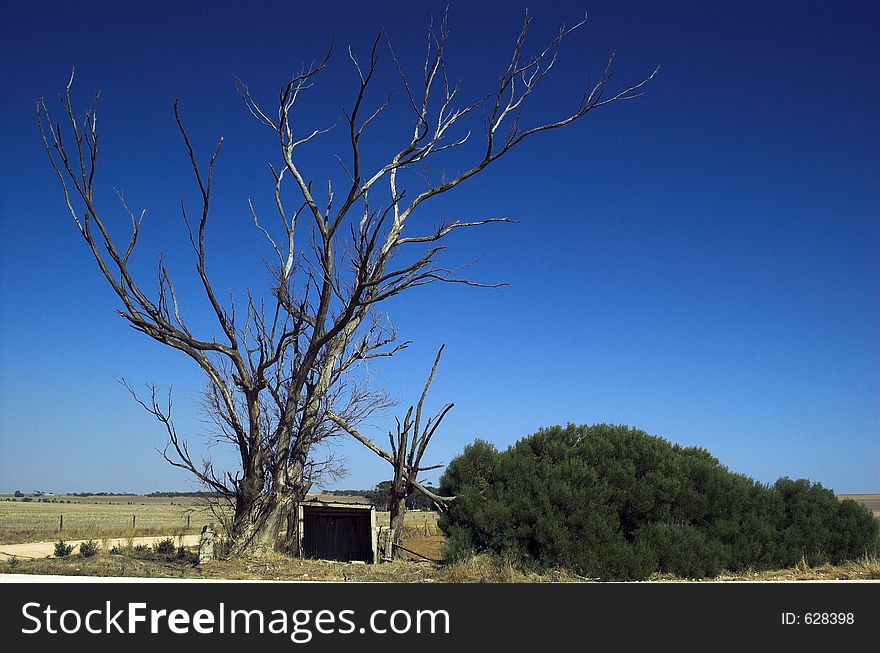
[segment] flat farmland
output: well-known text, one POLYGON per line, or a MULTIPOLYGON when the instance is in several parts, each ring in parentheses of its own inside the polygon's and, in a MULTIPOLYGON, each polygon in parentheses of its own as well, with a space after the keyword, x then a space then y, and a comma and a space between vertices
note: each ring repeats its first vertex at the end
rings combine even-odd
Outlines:
MULTIPOLYGON (((100 539, 116 537, 173 536, 197 534, 206 523, 219 527, 219 521, 204 498, 190 497, 101 496, 85 497, 60 495, 24 502, 9 495, 0 495, 0 544, 12 544, 65 539, 100 539)), ((441 534, 437 526, 437 514, 432 512, 408 511, 405 523, 405 536, 411 538, 427 537, 434 538, 441 534)), ((377 526, 382 530, 389 528, 390 517, 388 512, 377 512, 377 526)))
POLYGON ((218 521, 203 499, 188 497, 101 496, 97 497, 55 496, 29 502, 12 499, 11 495, 0 495, 0 543, 6 544, 63 539, 78 539, 159 535, 181 535, 198 533, 204 524, 218 521))

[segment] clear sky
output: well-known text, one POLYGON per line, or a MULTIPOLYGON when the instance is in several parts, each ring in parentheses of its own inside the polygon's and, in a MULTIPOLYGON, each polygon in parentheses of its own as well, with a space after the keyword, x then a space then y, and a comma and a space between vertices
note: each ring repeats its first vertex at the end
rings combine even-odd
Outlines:
MULTIPOLYGON (((634 81, 663 66, 645 98, 598 111, 572 127, 535 139, 452 193, 421 221, 506 215, 521 222, 457 236, 449 242, 452 264, 480 259, 469 275, 479 281, 511 283, 498 290, 432 286, 403 296, 386 308, 411 349, 373 367, 374 380, 406 405, 415 400, 437 347, 447 344, 428 407, 456 402, 425 460, 446 462, 477 436, 505 446, 543 426, 563 423, 623 422, 676 442, 706 447, 730 468, 769 483, 781 476, 805 477, 842 492, 880 492, 880 66, 876 41, 880 19, 877 2, 535 2, 532 46, 589 12, 589 22, 564 44, 558 69, 523 117, 524 124, 563 113, 579 100, 588 75, 597 75, 610 51, 617 50, 617 84, 634 81)), ((76 65, 75 100, 84 106, 96 87, 103 90, 99 122, 105 150, 97 185, 103 207, 125 228, 111 189, 122 188, 132 206, 149 209, 136 266, 148 284, 157 251, 164 250, 185 295, 193 290, 192 262, 177 208, 181 194, 194 202, 192 180, 170 109, 175 97, 203 158, 221 134, 226 139, 217 170, 215 212, 209 227, 209 270, 222 288, 262 287, 267 250, 248 220, 247 198, 268 207, 272 190, 265 164, 278 158, 269 133, 250 118, 232 83, 237 74, 268 104, 289 75, 336 43, 332 65, 297 114, 304 128, 327 127, 351 101, 354 74, 344 48, 350 44, 364 56, 379 29, 387 30, 402 61, 416 72, 428 17, 441 15, 445 2, 262 2, 258 3, 12 2, 3 3, 0 197, 0 491, 146 491, 197 488, 160 458, 163 432, 113 378, 174 387, 179 430, 196 442, 206 433, 195 406, 203 380, 192 362, 127 328, 67 213, 35 128, 34 101, 44 95, 52 105, 76 65)), ((452 0, 449 11, 449 75, 462 81, 462 98, 476 98, 491 89, 508 56, 525 4, 452 0)), ((339 487, 366 488, 389 476, 385 464, 357 444, 338 445, 351 470, 339 487)), ((403 138, 410 127, 391 112, 370 136, 378 156, 403 138)), ((337 174, 333 135, 304 159, 317 181, 337 174)), ((386 53, 379 85, 395 85, 386 53)), ((365 431, 382 438, 383 419, 365 431)))

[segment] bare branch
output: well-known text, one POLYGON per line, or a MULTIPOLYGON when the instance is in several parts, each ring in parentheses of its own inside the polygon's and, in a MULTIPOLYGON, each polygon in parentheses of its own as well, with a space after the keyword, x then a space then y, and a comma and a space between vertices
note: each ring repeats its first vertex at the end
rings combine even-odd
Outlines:
MULTIPOLYGON (((393 465, 395 460, 386 452, 380 448, 367 437, 362 434, 355 428, 348 424, 340 417, 332 412, 328 412, 327 417, 366 447, 393 465)), ((407 481, 416 489, 434 501, 443 504, 456 500, 455 496, 445 497, 436 494, 426 488, 413 477, 408 476, 406 471, 403 471, 407 481)))
POLYGON ((179 438, 172 419, 172 412, 173 402, 171 388, 169 391, 164 411, 158 402, 158 391, 154 385, 147 386, 150 393, 149 403, 141 399, 125 379, 118 379, 139 405, 158 420, 164 427, 168 435, 169 441, 162 453, 165 460, 175 467, 181 468, 191 473, 211 489, 229 498, 235 495, 234 490, 227 486, 217 478, 211 463, 207 460, 198 466, 193 463, 186 441, 179 438), (167 453, 169 448, 173 448, 177 458, 171 458, 167 453))
POLYGON ((429 236, 397 238, 396 245, 401 245, 411 243, 418 243, 435 242, 441 239, 450 233, 455 229, 479 226, 492 223, 517 223, 517 221, 506 218, 489 218, 487 219, 470 222, 453 222, 449 224, 439 226, 435 233, 429 236))

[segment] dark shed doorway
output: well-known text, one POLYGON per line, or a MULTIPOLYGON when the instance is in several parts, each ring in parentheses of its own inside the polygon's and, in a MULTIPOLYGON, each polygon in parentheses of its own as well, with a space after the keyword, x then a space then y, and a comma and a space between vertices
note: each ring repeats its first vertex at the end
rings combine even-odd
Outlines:
POLYGON ((351 504, 317 501, 312 500, 301 503, 301 519, 302 549, 304 558, 344 561, 359 561, 371 563, 375 561, 375 539, 374 535, 375 515, 373 505, 351 504))

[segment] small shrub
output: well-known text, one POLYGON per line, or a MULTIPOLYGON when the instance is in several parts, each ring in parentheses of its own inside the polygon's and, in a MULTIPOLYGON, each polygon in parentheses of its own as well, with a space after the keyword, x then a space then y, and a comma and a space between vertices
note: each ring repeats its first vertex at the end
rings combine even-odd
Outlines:
POLYGON ((16 556, 14 555, 8 559, 8 563, 9 567, 15 567, 17 566, 19 562, 16 556))
POLYGON ((177 548, 176 557, 181 560, 185 559, 188 557, 188 553, 185 547, 181 546, 177 548))
POLYGON ((99 549, 99 543, 94 540, 90 540, 85 542, 81 543, 79 550, 79 556, 82 558, 87 558, 92 557, 96 555, 99 549))
POLYGON ((59 540, 55 545, 54 554, 55 556, 60 558, 69 556, 72 552, 73 546, 66 544, 63 540, 59 540))
POLYGON ((150 553, 150 547, 144 544, 139 544, 134 546, 132 550, 133 550, 134 554, 138 555, 142 555, 150 553))
POLYGON ((175 555, 176 548, 172 539, 173 538, 167 538, 162 540, 155 545, 154 549, 156 553, 164 555, 175 555))
POLYGON ((122 549, 117 545, 115 545, 110 549, 109 553, 112 555, 121 555, 122 553, 122 549))

